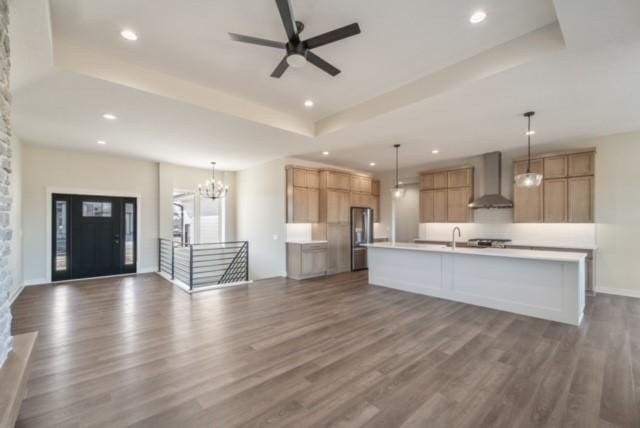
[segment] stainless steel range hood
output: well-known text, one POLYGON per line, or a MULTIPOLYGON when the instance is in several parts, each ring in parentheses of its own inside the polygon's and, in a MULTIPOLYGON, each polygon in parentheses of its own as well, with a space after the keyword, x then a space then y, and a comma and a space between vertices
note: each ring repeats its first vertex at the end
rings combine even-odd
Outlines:
POLYGON ((501 195, 501 152, 492 152, 483 155, 484 161, 484 171, 483 175, 484 189, 484 195, 470 203, 468 206, 473 209, 488 208, 513 208, 513 202, 501 195))

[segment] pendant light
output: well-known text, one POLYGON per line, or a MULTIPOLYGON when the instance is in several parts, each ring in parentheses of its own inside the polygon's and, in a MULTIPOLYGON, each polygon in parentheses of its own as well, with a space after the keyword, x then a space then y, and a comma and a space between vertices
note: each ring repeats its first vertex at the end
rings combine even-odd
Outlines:
POLYGON ((531 129, 531 117, 536 113, 532 111, 524 114, 524 117, 526 117, 528 122, 528 126, 526 134, 528 139, 528 154, 527 171, 523 174, 519 174, 515 176, 515 185, 518 187, 530 188, 537 187, 541 185, 543 179, 543 175, 539 173, 531 173, 531 135, 535 134, 531 129))
POLYGON ((215 180, 215 168, 216 162, 211 162, 212 168, 212 176, 211 180, 206 180, 204 186, 199 184, 198 188, 200 196, 204 198, 208 198, 213 200, 223 198, 225 197, 228 191, 228 187, 220 180, 215 180))
POLYGON ((401 144, 395 144, 394 146, 396 153, 396 157, 395 180, 395 185, 390 189, 393 197, 396 198, 402 198, 405 194, 406 189, 400 186, 399 179, 398 156, 398 151, 401 144))

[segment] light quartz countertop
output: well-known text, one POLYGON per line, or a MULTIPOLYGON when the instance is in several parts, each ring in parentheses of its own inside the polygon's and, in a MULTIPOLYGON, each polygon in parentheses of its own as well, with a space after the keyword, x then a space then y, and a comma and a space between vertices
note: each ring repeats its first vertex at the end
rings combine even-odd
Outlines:
POLYGON ((324 244, 329 242, 326 240, 287 240, 286 243, 291 244, 324 244))
POLYGON ((382 243, 366 244, 370 248, 431 252, 454 254, 473 255, 526 259, 565 262, 578 262, 586 258, 586 253, 570 252, 561 252, 542 250, 509 249, 487 248, 481 248, 457 247, 455 251, 450 247, 442 245, 418 244, 414 243, 382 243))
MULTIPOLYGON (((593 244, 582 244, 542 242, 534 242, 516 241, 518 240, 505 243, 508 246, 538 247, 551 248, 565 249, 576 250, 597 250, 597 245, 593 244)), ((415 243, 419 244, 429 242, 445 242, 440 240, 418 239, 414 239, 415 243)), ((459 241, 462 242, 467 242, 465 241, 459 241)))

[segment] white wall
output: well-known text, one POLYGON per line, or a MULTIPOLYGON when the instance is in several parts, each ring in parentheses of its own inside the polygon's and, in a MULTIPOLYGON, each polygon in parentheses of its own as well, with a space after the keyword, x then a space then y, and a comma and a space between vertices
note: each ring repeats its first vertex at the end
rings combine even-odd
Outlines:
POLYGON ((236 180, 237 192, 237 234, 238 240, 249 240, 249 254, 250 278, 255 280, 259 279, 286 275, 286 250, 284 242, 286 233, 285 222, 285 171, 286 159, 279 159, 237 172, 236 180))
MULTIPOLYGON (((165 163, 160 163, 158 169, 159 195, 159 233, 161 237, 171 239, 172 228, 173 194, 174 189, 197 191, 199 185, 211 178, 211 170, 188 167, 165 163)), ((223 203, 225 220, 225 241, 232 241, 236 239, 236 199, 237 187, 235 181, 235 171, 216 171, 216 179, 222 180, 229 187, 229 191, 223 203)))
POLYGON ((138 271, 153 271, 157 270, 158 224, 158 163, 106 155, 94 152, 70 151, 22 144, 22 180, 23 280, 26 284, 45 282, 47 275, 47 224, 46 213, 49 208, 46 199, 47 188, 88 193, 97 192, 116 195, 121 194, 139 194, 139 210, 141 238, 139 242, 140 252, 138 271))

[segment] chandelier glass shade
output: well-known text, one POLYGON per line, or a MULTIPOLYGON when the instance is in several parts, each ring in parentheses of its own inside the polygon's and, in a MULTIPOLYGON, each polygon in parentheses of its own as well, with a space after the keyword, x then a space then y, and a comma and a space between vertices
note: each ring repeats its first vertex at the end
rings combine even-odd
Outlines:
POLYGON ((527 188, 532 188, 537 187, 541 185, 543 180, 543 176, 541 173, 537 173, 531 172, 531 137, 534 133, 531 129, 531 117, 536 113, 532 111, 524 114, 524 117, 526 117, 528 122, 528 127, 526 132, 528 143, 528 156, 527 169, 526 173, 516 175, 515 178, 514 183, 516 187, 527 188))
POLYGON ((206 180, 204 185, 200 184, 198 186, 198 190, 201 197, 215 200, 216 199, 224 198, 227 194, 229 187, 220 180, 215 180, 215 162, 211 162, 212 166, 212 176, 211 180, 206 180))

